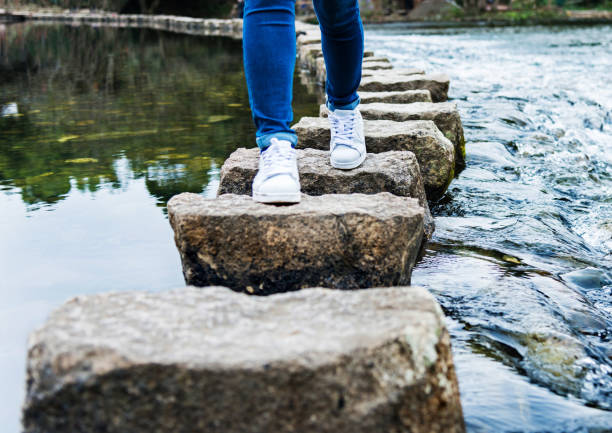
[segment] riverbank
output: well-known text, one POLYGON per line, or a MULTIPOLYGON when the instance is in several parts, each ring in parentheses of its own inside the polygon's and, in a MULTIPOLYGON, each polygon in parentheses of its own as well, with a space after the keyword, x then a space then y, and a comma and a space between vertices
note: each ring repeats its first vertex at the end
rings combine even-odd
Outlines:
MULTIPOLYGON (((602 10, 536 10, 532 11, 517 11, 487 12, 475 17, 464 16, 460 13, 441 15, 434 18, 414 20, 397 13, 388 15, 376 14, 364 14, 364 24, 387 24, 392 23, 414 28, 489 27, 523 26, 536 25, 591 25, 612 24, 612 11, 602 10)), ((29 7, 16 10, 0 9, 0 22, 17 22, 26 20, 55 21, 113 25, 113 24, 150 27, 182 31, 197 30, 210 26, 214 28, 217 23, 230 21, 235 22, 242 20, 227 20, 198 18, 170 15, 123 14, 99 10, 82 9, 77 11, 51 7, 45 8, 29 7)), ((316 22, 316 16, 307 16, 299 18, 306 22, 316 22)), ((232 34, 242 26, 230 29, 232 34)))

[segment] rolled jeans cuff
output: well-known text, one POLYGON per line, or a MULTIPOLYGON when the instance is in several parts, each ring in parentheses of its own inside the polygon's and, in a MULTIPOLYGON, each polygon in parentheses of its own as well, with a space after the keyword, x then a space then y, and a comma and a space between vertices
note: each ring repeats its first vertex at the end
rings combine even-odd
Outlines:
POLYGON ((270 141, 274 138, 281 140, 289 141, 295 149, 298 141, 297 134, 290 132, 275 132, 273 133, 267 134, 256 138, 256 142, 258 146, 262 151, 266 149, 270 144, 270 141))
POLYGON ((336 109, 345 110, 352 110, 356 108, 359 104, 360 103, 360 99, 359 96, 356 100, 351 103, 344 105, 334 105, 329 99, 326 103, 327 108, 331 111, 335 111, 336 109))

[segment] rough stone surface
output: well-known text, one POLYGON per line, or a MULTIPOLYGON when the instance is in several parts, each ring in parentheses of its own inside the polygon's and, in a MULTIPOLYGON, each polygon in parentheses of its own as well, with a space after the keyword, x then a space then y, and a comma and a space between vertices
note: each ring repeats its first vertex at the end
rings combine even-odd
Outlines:
MULTIPOLYGON (((453 144, 442 134, 432 121, 414 121, 398 122, 386 120, 364 120, 364 128, 367 151, 373 153, 396 151, 409 151, 415 154, 419 164, 426 193, 429 200, 435 200, 442 195, 453 178, 455 162, 455 153, 453 144)), ((327 119, 303 117, 293 128, 298 135, 298 147, 302 148, 329 149, 330 129, 327 119)))
POLYGON ((390 63, 390 61, 387 57, 383 57, 371 56, 366 58, 365 55, 363 61, 365 63, 390 63))
POLYGON ((371 92, 359 92, 359 96, 364 104, 377 102, 392 103, 404 103, 402 104, 417 102, 432 102, 431 95, 429 90, 408 90, 406 91, 371 92))
MULTIPOLYGON (((442 132, 453 144, 455 148, 456 165, 460 167, 464 166, 465 162, 465 139, 461 119, 455 103, 446 102, 444 103, 431 103, 418 102, 407 104, 394 104, 380 103, 360 104, 359 108, 364 119, 375 120, 391 120, 401 122, 409 120, 432 120, 442 132)), ((323 118, 327 116, 328 111, 325 105, 320 105, 320 114, 323 118)))
POLYGON ((132 433, 260 433, 264 432, 343 433, 395 432, 400 433, 461 433, 465 431, 450 343, 440 307, 426 290, 411 286, 341 292, 325 289, 311 289, 264 298, 235 293, 223 287, 186 288, 160 293, 132 292, 101 294, 75 298, 54 312, 44 326, 30 336, 27 366, 28 375, 24 422, 26 432, 65 433, 81 432, 132 433))
MULTIPOLYGON (((371 63, 363 63, 364 67, 362 71, 362 77, 368 77, 380 75, 387 75, 391 74, 394 76, 423 75, 424 73, 423 69, 413 68, 409 68, 385 70, 376 70, 368 69, 367 66, 371 63)), ((326 69, 325 62, 323 57, 317 57, 315 61, 315 68, 314 66, 317 81, 322 83, 326 81, 326 69)))
POLYGON ((390 63, 386 62, 379 62, 372 61, 368 62, 364 62, 363 65, 363 70, 388 70, 393 69, 393 67, 390 63))
POLYGON ((433 101, 438 102, 446 101, 448 96, 449 82, 448 76, 441 74, 409 75, 395 75, 391 73, 385 73, 362 78, 359 90, 376 92, 387 91, 395 91, 425 89, 429 90, 433 101))
MULTIPOLYGON (((315 196, 327 194, 350 194, 354 193, 375 194, 382 192, 389 192, 395 195, 416 198, 425 211, 425 237, 430 238, 435 226, 429 209, 418 163, 414 153, 407 151, 394 151, 375 154, 369 154, 361 166, 352 170, 335 170, 330 164, 328 151, 312 149, 298 150, 298 164, 300 176, 301 191, 305 194, 315 196)), ((232 153, 222 166, 218 194, 252 194, 252 182, 258 170, 259 148, 247 149, 241 148, 232 153)))
POLYGON ((396 196, 390 193, 370 194, 336 194, 317 196, 303 195, 301 203, 290 206, 272 206, 254 202, 250 196, 225 194, 215 199, 206 199, 196 194, 184 193, 172 198, 168 204, 169 219, 175 233, 175 240, 182 259, 184 275, 187 283, 195 286, 224 285, 238 291, 260 294, 267 294, 317 286, 341 289, 348 289, 409 284, 411 272, 423 239, 424 229, 424 211, 416 199, 396 196))
POLYGON ((398 76, 417 75, 424 75, 425 73, 424 69, 414 68, 404 68, 392 69, 372 70, 366 68, 362 70, 362 77, 381 76, 398 76))

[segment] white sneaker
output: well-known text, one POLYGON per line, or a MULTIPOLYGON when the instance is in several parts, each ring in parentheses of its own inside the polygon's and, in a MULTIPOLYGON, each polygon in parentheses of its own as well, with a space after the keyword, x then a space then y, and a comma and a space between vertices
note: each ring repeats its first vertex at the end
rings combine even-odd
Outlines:
POLYGON ((361 165, 366 157, 366 150, 364 134, 363 120, 359 110, 356 108, 352 110, 343 110, 337 109, 334 111, 329 110, 328 117, 330 121, 331 131, 330 156, 330 160, 332 167, 340 169, 352 169, 361 165))
POLYGON ((262 203, 299 203, 301 198, 296 152, 289 141, 272 138, 269 147, 260 154, 259 166, 259 170, 253 182, 252 190, 254 201, 262 203))

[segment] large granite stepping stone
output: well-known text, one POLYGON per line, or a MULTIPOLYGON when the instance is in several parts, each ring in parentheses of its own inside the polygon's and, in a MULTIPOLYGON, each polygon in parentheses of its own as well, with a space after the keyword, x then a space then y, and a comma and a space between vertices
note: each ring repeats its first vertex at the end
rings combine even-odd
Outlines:
MULTIPOLYGON (((416 102, 408 104, 394 104, 380 103, 360 104, 359 109, 364 119, 373 120, 391 120, 401 122, 409 120, 432 120, 445 136, 452 142, 455 147, 456 164, 463 167, 465 159, 465 139, 461 119, 455 103, 446 102, 444 103, 436 103, 416 102)), ((320 117, 327 117, 328 109, 323 103, 320 107, 320 117)))
MULTIPOLYGON (((386 120, 364 120, 364 128, 367 151, 376 154, 382 153, 391 154, 396 153, 390 151, 409 151, 415 154, 419 164, 426 193, 429 200, 435 200, 443 194, 454 175, 455 157, 454 146, 440 131, 432 121, 414 121, 398 122, 386 120)), ((324 118, 315 118, 305 117, 292 127, 298 135, 298 148, 329 149, 330 133, 329 121, 324 118)))
POLYGON ((175 233, 175 239, 183 264, 183 271, 187 284, 199 286, 224 285, 235 290, 258 294, 268 294, 318 286, 340 289, 352 289, 381 286, 407 285, 423 239, 424 227, 424 210, 416 199, 396 196, 389 193, 373 194, 334 194, 318 196, 303 195, 301 203, 290 206, 273 206, 254 202, 250 196, 225 194, 213 199, 206 199, 196 194, 184 193, 172 198, 168 204, 169 219, 175 233))
POLYGON ((134 292, 101 294, 74 298, 52 313, 46 324, 29 337, 27 391, 23 420, 26 433, 43 432, 169 433, 186 432, 247 433, 275 432, 364 433, 378 432, 461 433, 465 431, 449 336, 440 307, 424 288, 399 287, 341 292, 325 289, 311 289, 264 298, 235 293, 223 287, 187 288, 160 293, 134 292))
POLYGON ((447 100, 449 85, 449 78, 444 74, 405 75, 394 75, 391 70, 389 73, 377 74, 373 76, 363 77, 359 89, 361 91, 371 91, 375 92, 388 91, 398 91, 407 90, 426 89, 430 91, 433 102, 442 102, 447 100))
POLYGON ((378 102, 391 103, 401 103, 403 104, 417 102, 432 102, 431 95, 429 90, 420 89, 420 90, 395 91, 383 92, 359 92, 359 96, 363 104, 378 102))
MULTIPOLYGON (((355 193, 372 194, 387 192, 400 196, 416 198, 425 211, 425 235, 429 239, 434 230, 434 222, 429 209, 418 163, 414 153, 407 151, 394 151, 375 154, 369 154, 361 166, 352 170, 337 170, 330 165, 328 151, 312 149, 297 150, 301 189, 304 194, 316 196, 327 194, 350 194, 355 193)), ((222 166, 218 194, 252 194, 252 182, 258 170, 259 148, 247 149, 241 148, 232 153, 222 166)), ((326 144, 329 148, 329 139, 326 144)))

